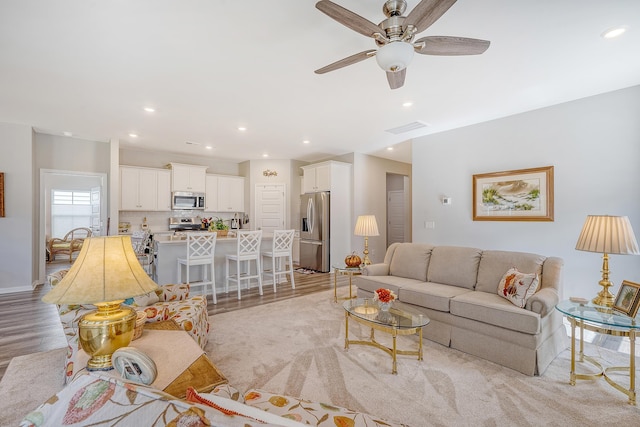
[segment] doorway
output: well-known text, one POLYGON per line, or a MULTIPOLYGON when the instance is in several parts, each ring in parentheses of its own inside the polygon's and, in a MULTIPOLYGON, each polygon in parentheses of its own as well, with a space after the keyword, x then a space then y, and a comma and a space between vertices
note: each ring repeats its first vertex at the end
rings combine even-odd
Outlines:
POLYGON ((89 203, 88 212, 88 220, 95 235, 106 235, 106 230, 104 226, 107 222, 107 206, 104 202, 107 191, 107 173, 99 173, 41 169, 40 173, 39 210, 39 227, 38 254, 39 266, 38 283, 46 283, 46 249, 47 239, 51 237, 52 223, 52 194, 54 190, 70 192, 85 192, 89 194, 87 202, 89 203))
POLYGON ((386 205, 387 223, 387 247, 396 242, 411 242, 410 218, 409 177, 404 175, 387 173, 387 201, 386 205))
POLYGON ((284 184, 257 184, 255 190, 255 230, 262 230, 267 233, 271 233, 275 230, 280 230, 285 229, 286 219, 286 188, 284 184))

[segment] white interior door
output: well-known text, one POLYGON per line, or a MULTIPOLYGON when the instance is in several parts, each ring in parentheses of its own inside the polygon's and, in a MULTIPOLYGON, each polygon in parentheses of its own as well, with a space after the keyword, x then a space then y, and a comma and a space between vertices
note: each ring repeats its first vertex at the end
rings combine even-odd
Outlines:
POLYGON ((387 218, 388 222, 387 227, 387 246, 388 246, 396 242, 404 242, 405 216, 404 191, 398 191, 388 191, 387 214, 387 218))
POLYGON ((285 208, 286 192, 285 184, 257 184, 255 191, 255 207, 256 211, 255 220, 255 229, 265 232, 272 232, 277 229, 284 229, 286 221, 286 212, 285 208))

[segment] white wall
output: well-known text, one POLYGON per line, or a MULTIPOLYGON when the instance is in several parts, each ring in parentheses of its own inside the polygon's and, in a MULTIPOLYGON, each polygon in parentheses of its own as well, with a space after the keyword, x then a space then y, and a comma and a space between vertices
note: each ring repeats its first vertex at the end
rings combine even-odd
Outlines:
POLYGON ((124 165, 157 168, 165 168, 170 162, 196 165, 207 166, 207 173, 212 174, 218 174, 239 176, 243 175, 239 171, 239 167, 238 162, 228 161, 212 157, 208 157, 196 155, 189 155, 158 151, 148 151, 120 148, 120 164, 124 165))
MULTIPOLYGON (((593 297, 601 289, 597 283, 601 279, 602 255, 574 250, 577 239, 587 215, 594 214, 625 215, 629 217, 638 239, 640 227, 640 85, 631 88, 591 97, 497 120, 420 138, 413 142, 413 241, 437 244, 472 246, 479 248, 522 251, 562 257, 565 261, 565 278, 564 297, 574 296, 593 297), (472 221, 472 174, 485 173, 544 166, 553 165, 555 170, 555 222, 516 222, 472 221), (440 200, 443 194, 453 198, 453 205, 443 206, 440 200), (424 221, 435 221, 435 229, 424 229, 424 221)), ((611 255, 610 261, 612 292, 616 292, 622 279, 640 282, 640 256, 611 255)))
POLYGON ((0 217, 0 293, 4 293, 31 290, 31 286, 37 273, 37 264, 32 256, 32 252, 37 233, 34 206, 33 134, 31 127, 23 125, 0 123, 0 172, 4 172, 4 189, 5 217, 0 217))
MULTIPOLYGON (((386 239, 387 233, 386 229, 387 203, 387 173, 396 174, 410 177, 409 182, 411 182, 412 170, 412 164, 399 162, 363 154, 353 153, 353 220, 351 230, 355 228, 355 222, 358 215, 375 214, 380 236, 369 237, 369 256, 372 263, 382 262, 386 251, 386 239)), ((364 248, 364 237, 352 235, 351 248, 361 256, 364 248)), ((405 207, 411 213, 411 204, 405 207)))

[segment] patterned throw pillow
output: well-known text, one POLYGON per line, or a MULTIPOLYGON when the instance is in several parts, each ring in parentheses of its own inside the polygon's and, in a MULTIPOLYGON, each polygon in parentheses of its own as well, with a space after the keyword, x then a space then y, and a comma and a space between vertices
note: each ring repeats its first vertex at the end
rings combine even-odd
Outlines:
POLYGON ((520 272, 515 267, 508 270, 502 278, 498 286, 497 293, 517 306, 523 308, 525 307, 526 302, 537 290, 539 282, 538 275, 534 273, 528 274, 520 272))

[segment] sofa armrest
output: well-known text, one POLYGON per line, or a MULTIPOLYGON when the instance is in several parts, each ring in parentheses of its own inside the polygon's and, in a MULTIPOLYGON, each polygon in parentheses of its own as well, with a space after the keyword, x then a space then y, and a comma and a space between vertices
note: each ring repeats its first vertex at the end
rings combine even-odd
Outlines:
POLYGON ((528 310, 538 313, 542 317, 544 317, 555 309, 555 305, 559 303, 559 295, 556 289, 552 288, 543 288, 528 299, 525 308, 528 310))
POLYGON ((372 264, 365 266, 363 271, 363 275, 372 276, 385 276, 389 275, 389 264, 381 263, 376 264, 372 264))

